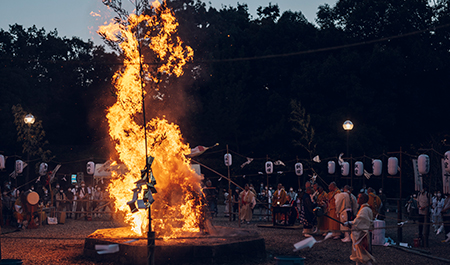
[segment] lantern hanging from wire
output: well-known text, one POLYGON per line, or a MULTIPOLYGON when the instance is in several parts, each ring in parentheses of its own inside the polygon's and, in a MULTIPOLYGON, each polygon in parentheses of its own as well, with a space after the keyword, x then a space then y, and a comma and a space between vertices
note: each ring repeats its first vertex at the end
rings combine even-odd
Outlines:
POLYGON ((378 176, 380 176, 382 173, 382 161, 378 159, 376 159, 372 161, 372 169, 373 175, 378 176))
POLYGON ((398 158, 396 157, 390 157, 388 160, 388 174, 394 176, 392 175, 396 175, 398 172, 398 158))
POLYGON ((355 170, 355 175, 359 177, 363 175, 364 173, 364 169, 363 162, 359 161, 357 161, 356 163, 355 161, 355 165, 354 172, 355 170))
POLYGON ((341 168, 341 172, 342 176, 348 176, 350 172, 350 164, 347 162, 342 162, 341 168))
POLYGON ((332 175, 335 174, 336 165, 334 161, 329 161, 328 164, 328 174, 332 175))
POLYGON ((420 154, 418 158, 418 168, 419 174, 424 175, 428 174, 430 169, 430 160, 429 156, 425 154, 420 154))
POLYGON ((265 168, 266 174, 272 174, 273 172, 273 162, 269 161, 268 160, 265 164, 265 168))
POLYGON ((295 173, 298 177, 299 176, 303 175, 303 167, 302 163, 298 163, 300 162, 296 163, 294 167, 295 169, 295 173))
POLYGON ((224 162, 227 167, 232 165, 232 155, 230 153, 226 153, 224 156, 224 162))

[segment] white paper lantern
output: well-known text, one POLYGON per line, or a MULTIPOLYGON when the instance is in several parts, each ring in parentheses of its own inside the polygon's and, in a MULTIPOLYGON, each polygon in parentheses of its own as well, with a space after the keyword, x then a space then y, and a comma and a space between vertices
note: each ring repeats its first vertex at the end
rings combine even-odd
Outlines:
POLYGON ((449 173, 450 173, 450 151, 447 151, 444 155, 444 170, 449 173))
POLYGON ((398 171, 398 161, 397 157, 390 157, 388 160, 388 174, 391 175, 396 175, 398 171))
POLYGON ((420 155, 419 154, 418 161, 418 168, 419 174, 424 175, 428 174, 430 169, 430 160, 428 155, 424 154, 420 155))
POLYGON ((356 162, 355 163, 355 169, 354 169, 356 177, 357 176, 361 176, 365 173, 364 172, 363 162, 359 161, 358 161, 356 162))
POLYGON ((378 176, 380 176, 382 173, 382 161, 378 159, 376 159, 372 161, 372 169, 373 175, 378 176))
POLYGON ((23 171, 23 161, 21 160, 16 160, 15 167, 16 174, 21 174, 23 171))
POLYGON ((350 166, 348 162, 343 162, 341 166, 341 174, 344 176, 348 176, 350 172, 350 166))
POLYGON ((41 163, 39 167, 39 175, 42 176, 46 175, 48 170, 48 164, 46 163, 41 163))
POLYGON ((328 174, 332 175, 335 174, 335 162, 333 161, 329 161, 328 164, 328 174))
POLYGON ((232 157, 230 153, 228 153, 224 155, 224 162, 227 167, 232 165, 232 157))
POLYGON ((0 169, 5 169, 5 157, 2 155, 0 155, 0 169))
POLYGON ((303 175, 303 167, 302 163, 296 163, 295 166, 295 173, 298 177, 299 176, 303 175))
POLYGON ((272 174, 273 172, 273 163, 271 161, 267 161, 265 164, 265 170, 267 174, 272 174))
POLYGON ((95 163, 93 161, 89 161, 86 166, 87 170, 86 169, 87 173, 87 174, 92 175, 95 173, 95 163))

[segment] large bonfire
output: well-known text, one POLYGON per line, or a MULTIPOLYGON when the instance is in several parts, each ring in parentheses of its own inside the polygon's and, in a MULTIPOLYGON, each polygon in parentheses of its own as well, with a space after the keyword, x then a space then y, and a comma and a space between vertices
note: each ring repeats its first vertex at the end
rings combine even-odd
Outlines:
MULTIPOLYGON (((155 202, 151 205, 152 213, 152 228, 159 237, 175 237, 191 232, 199 232, 202 224, 204 207, 201 197, 200 177, 190 167, 190 161, 186 157, 190 152, 189 146, 183 142, 180 129, 176 124, 170 123, 163 117, 154 117, 144 125, 143 99, 152 92, 157 91, 161 76, 182 76, 184 64, 193 58, 193 51, 176 36, 178 24, 171 10, 167 8, 166 4, 155 1, 141 14, 132 14, 116 18, 111 24, 100 27, 99 32, 106 40, 118 44, 123 56, 123 68, 115 73, 113 82, 116 92, 117 102, 107 110, 107 118, 109 125, 109 133, 113 141, 121 163, 125 164, 128 170, 126 174, 114 173, 108 189, 116 211, 122 212, 125 220, 137 235, 142 235, 148 230, 148 210, 142 210, 132 213, 128 204, 132 197, 137 181, 141 180, 141 172, 146 166, 146 154, 154 158, 151 169, 155 177, 157 193, 153 195, 155 202), (156 58, 156 61, 149 62, 150 58, 156 58)), ((142 191, 138 197, 144 196, 142 191)), ((144 104, 150 104, 147 99, 144 104)))

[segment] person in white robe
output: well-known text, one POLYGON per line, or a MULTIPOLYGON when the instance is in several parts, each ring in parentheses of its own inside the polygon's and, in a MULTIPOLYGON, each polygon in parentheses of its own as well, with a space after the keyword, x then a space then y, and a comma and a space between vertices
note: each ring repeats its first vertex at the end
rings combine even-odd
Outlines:
POLYGON ((240 210, 239 217, 240 215, 240 220, 243 224, 244 221, 246 221, 248 225, 252 219, 252 211, 256 204, 255 195, 250 189, 248 184, 246 184, 244 189, 240 194, 240 210))
POLYGON ((375 260, 374 256, 370 253, 369 249, 369 245, 370 235, 369 230, 373 229, 373 214, 369 204, 368 203, 368 195, 364 193, 359 193, 357 200, 359 205, 361 206, 357 214, 356 218, 352 221, 348 221, 344 224, 347 226, 351 226, 352 249, 352 253, 350 257, 351 260, 356 262, 357 265, 364 264, 371 265, 375 260))

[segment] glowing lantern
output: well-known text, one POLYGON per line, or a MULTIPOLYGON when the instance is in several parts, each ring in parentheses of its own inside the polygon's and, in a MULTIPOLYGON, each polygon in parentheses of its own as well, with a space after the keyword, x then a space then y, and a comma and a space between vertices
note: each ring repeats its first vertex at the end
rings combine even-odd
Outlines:
POLYGON ((230 153, 228 153, 224 155, 224 162, 226 166, 231 166, 232 164, 232 157, 230 153))
POLYGON ((328 164, 328 174, 333 175, 331 174, 335 174, 335 162, 333 161, 329 161, 328 164))
POLYGON ((398 159, 395 157, 390 157, 388 160, 388 171, 389 175, 396 175, 398 171, 398 159))
POLYGON ((23 172, 23 161, 21 160, 16 160, 15 167, 16 174, 19 174, 23 172))
POLYGON ((3 155, 0 155, 0 169, 5 169, 5 159, 3 155))
POLYGON ((428 155, 424 154, 423 154, 418 157, 418 166, 419 174, 424 175, 428 174, 430 169, 430 160, 428 155))
POLYGON ((350 166, 348 162, 343 162, 341 166, 341 174, 344 176, 348 176, 350 172, 350 166))
POLYGON ((89 161, 88 163, 87 161, 87 174, 92 175, 95 173, 95 165, 93 161, 89 161))
POLYGON ((355 169, 354 169, 356 177, 357 176, 362 176, 364 173, 363 163, 361 161, 357 161, 356 163, 355 161, 355 169))
POLYGON ((447 151, 444 155, 444 170, 449 173, 450 173, 450 151, 447 151))
POLYGON ((42 176, 46 175, 48 170, 48 164, 46 163, 41 163, 39 169, 39 175, 42 176))
POLYGON ((378 176, 380 176, 382 173, 382 161, 378 159, 376 159, 372 161, 372 165, 373 175, 378 176))
POLYGON ((267 174, 272 174, 273 172, 273 163, 271 161, 267 161, 265 164, 265 170, 267 174))
POLYGON ((296 163, 295 166, 295 173, 298 177, 299 176, 303 175, 303 167, 302 163, 296 163))

